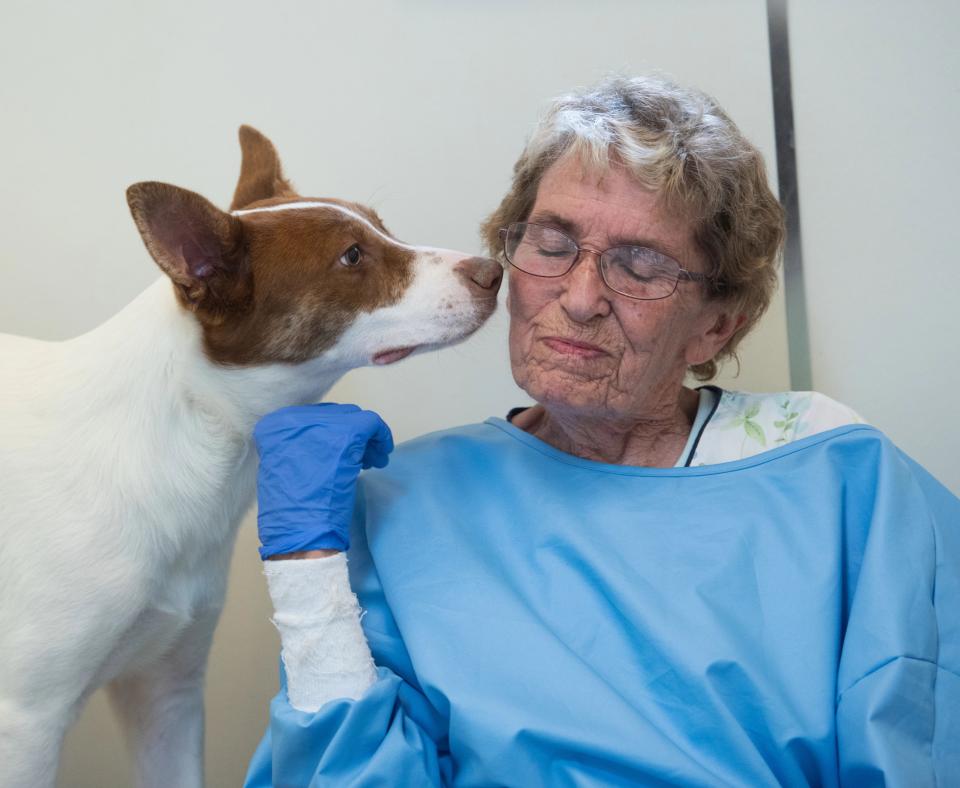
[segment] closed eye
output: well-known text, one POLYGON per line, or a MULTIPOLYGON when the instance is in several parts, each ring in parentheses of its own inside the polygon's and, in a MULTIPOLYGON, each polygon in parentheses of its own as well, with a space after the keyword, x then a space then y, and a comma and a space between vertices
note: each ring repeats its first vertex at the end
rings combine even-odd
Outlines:
POLYGON ((678 265, 656 251, 646 247, 632 246, 614 248, 606 252, 606 262, 636 281, 650 282, 660 278, 676 279, 678 265))
POLYGON ((571 250, 565 249, 548 249, 541 247, 537 247, 536 251, 540 256, 550 258, 561 258, 569 256, 571 250))
POLYGON ((676 279, 676 273, 669 269, 659 266, 642 264, 636 265, 631 265, 617 264, 617 267, 633 279, 644 282, 650 282, 660 279, 676 279))

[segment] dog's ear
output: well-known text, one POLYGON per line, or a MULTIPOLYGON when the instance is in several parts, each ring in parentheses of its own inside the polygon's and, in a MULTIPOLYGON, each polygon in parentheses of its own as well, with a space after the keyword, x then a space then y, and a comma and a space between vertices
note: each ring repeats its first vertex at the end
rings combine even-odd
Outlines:
POLYGON ((275 148, 269 139, 252 127, 243 124, 238 131, 242 154, 241 171, 230 209, 237 210, 256 201, 276 197, 295 197, 299 196, 283 175, 280 160, 275 148))
POLYGON ((156 262, 178 288, 184 303, 191 308, 214 312, 224 309, 236 298, 244 265, 242 224, 238 218, 218 209, 199 194, 167 184, 156 182, 141 182, 130 186, 126 193, 132 216, 148 250, 156 262))

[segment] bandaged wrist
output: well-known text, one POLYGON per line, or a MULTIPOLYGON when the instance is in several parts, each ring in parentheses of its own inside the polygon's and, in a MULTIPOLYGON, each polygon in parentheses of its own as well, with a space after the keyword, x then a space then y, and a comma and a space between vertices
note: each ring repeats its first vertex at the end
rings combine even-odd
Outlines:
POLYGON ((264 572, 275 611, 272 620, 281 636, 281 654, 287 678, 287 695, 292 706, 303 711, 315 711, 328 701, 337 698, 358 699, 376 679, 376 669, 360 624, 360 607, 349 585, 346 556, 339 554, 323 558, 271 561, 264 562, 264 572))

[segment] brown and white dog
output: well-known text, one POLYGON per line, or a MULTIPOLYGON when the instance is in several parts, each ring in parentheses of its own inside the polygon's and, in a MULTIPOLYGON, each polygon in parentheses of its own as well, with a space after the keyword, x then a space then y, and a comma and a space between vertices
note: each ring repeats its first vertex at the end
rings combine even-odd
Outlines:
POLYGON ((315 402, 350 368, 393 362, 412 353, 460 342, 493 313, 503 270, 491 260, 399 243, 370 208, 338 200, 301 198, 284 178, 274 146, 254 128, 240 128, 243 163, 231 210, 225 213, 195 193, 161 183, 136 183, 126 193, 132 214, 148 250, 165 275, 103 326, 59 344, 0 334, 0 784, 5 788, 53 786, 63 737, 92 691, 105 684, 134 752, 139 785, 185 788, 202 784, 203 725, 202 688, 207 655, 224 598, 230 554, 238 524, 254 500, 257 459, 250 435, 257 418, 281 406, 315 402))

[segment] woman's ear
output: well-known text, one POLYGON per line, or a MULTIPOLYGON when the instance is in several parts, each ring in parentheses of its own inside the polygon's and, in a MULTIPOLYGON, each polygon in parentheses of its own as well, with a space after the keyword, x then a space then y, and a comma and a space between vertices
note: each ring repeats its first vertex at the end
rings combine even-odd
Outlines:
POLYGON ((745 315, 732 312, 721 307, 707 316, 710 321, 704 331, 694 336, 688 344, 685 357, 688 366, 701 364, 711 360, 723 349, 733 334, 745 324, 747 319, 745 315))

